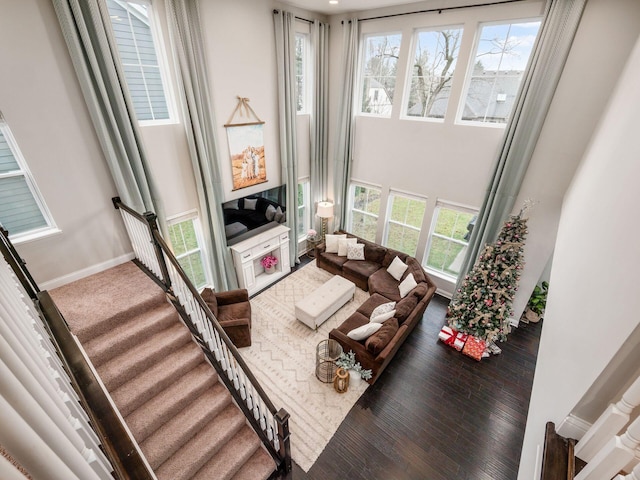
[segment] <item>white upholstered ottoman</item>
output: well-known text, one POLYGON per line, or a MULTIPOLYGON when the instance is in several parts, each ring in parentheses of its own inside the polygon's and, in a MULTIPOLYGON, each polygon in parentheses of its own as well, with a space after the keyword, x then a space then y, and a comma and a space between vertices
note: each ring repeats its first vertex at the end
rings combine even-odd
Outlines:
POLYGON ((340 276, 336 275, 313 292, 295 304, 295 314, 297 319, 309 327, 315 329, 328 319, 332 315, 353 297, 355 293, 355 284, 340 276))

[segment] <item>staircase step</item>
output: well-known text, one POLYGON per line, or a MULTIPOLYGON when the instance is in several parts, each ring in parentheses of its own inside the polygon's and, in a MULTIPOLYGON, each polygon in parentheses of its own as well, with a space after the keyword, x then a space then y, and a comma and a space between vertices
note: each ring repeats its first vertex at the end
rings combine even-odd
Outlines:
POLYGON ((267 480, 276 469, 276 464, 268 453, 262 448, 258 448, 250 459, 244 463, 244 464, 237 473, 233 476, 231 480, 267 480))
POLYGON ((182 377, 176 382, 131 413, 125 420, 139 444, 146 439, 167 421, 184 409, 189 402, 198 397, 207 389, 218 386, 216 372, 206 361, 202 363, 182 377))
POLYGON ((115 390, 120 386, 154 365, 169 354, 177 350, 184 345, 191 342, 191 336, 188 330, 182 325, 176 322, 174 325, 148 338, 142 337, 139 344, 132 349, 115 357, 100 367, 98 371, 105 385, 109 391, 115 390))
POLYGON ((122 415, 126 417, 148 400, 167 388, 188 372, 205 360, 200 350, 195 344, 190 343, 185 345, 179 350, 168 355, 152 367, 119 387, 112 392, 112 396, 122 415))
POLYGON ((213 458, 224 457, 214 463, 208 474, 202 478, 209 478, 224 479, 231 478, 233 472, 237 470, 251 455, 259 445, 259 441, 255 433, 246 425, 244 415, 235 405, 231 404, 206 425, 189 441, 156 470, 156 474, 159 480, 190 480, 199 469, 213 458))
POLYGON ((141 337, 148 337, 178 322, 177 313, 173 307, 164 300, 162 303, 138 316, 132 318, 128 321, 117 326, 107 333, 92 339, 84 345, 86 351, 95 366, 98 367, 118 355, 127 351, 139 343, 141 337))
POLYGON ((242 416, 242 422, 244 418, 238 409, 231 404, 231 396, 221 384, 220 386, 207 391, 191 403, 188 407, 162 426, 140 445, 149 463, 154 470, 165 462, 207 424, 230 406, 234 408, 236 413, 242 416))

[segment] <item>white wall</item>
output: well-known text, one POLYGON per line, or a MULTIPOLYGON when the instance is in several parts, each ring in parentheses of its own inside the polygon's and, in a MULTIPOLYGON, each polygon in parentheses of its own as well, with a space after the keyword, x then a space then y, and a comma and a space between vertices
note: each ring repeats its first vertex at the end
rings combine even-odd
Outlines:
POLYGON ((640 108, 640 91, 637 87, 637 80, 640 76, 640 40, 639 38, 625 68, 563 203, 550 282, 551 286, 540 346, 518 479, 531 479, 536 465, 536 449, 543 444, 545 421, 552 421, 558 424, 580 400, 638 325, 640 298, 637 294, 636 272, 640 263, 640 254, 635 241, 640 231, 640 226, 634 221, 640 197, 636 182, 640 176, 640 142, 637 113, 640 108))
POLYGON ((16 246, 38 283, 42 283, 95 265, 121 260, 130 250, 118 212, 112 207, 111 200, 116 192, 91 123, 51 2, 47 0, 32 0, 17 2, 10 0, 0 0, 0 63, 2 70, 0 77, 0 107, 14 135, 58 227, 61 233, 16 246))

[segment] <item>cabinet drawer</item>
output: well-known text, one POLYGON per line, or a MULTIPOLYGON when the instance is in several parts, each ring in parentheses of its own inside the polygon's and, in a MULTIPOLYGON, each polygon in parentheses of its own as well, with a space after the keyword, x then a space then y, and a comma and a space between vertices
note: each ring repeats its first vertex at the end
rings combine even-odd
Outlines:
POLYGON ((240 253, 240 259, 242 263, 246 262, 247 261, 253 257, 253 254, 251 250, 247 251, 240 253))
POLYGON ((277 238, 273 238, 255 247, 251 251, 253 256, 259 256, 267 253, 274 249, 278 245, 277 238))
POLYGON ((284 233, 280 235, 280 241, 283 242, 287 242, 289 238, 289 234, 288 233, 284 233))

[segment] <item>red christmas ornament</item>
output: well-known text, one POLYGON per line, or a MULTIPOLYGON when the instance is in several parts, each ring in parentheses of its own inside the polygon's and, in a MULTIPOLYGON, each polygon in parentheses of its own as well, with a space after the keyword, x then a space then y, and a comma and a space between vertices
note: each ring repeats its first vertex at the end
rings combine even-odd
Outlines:
POLYGON ((485 304, 490 307, 491 305, 492 307, 493 301, 492 299, 487 299, 486 301, 485 299, 485 304))

